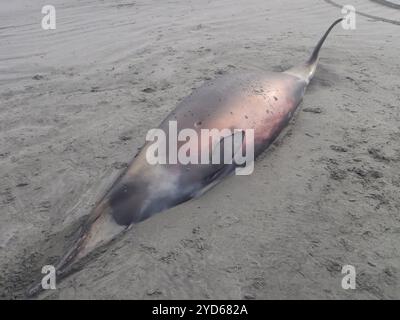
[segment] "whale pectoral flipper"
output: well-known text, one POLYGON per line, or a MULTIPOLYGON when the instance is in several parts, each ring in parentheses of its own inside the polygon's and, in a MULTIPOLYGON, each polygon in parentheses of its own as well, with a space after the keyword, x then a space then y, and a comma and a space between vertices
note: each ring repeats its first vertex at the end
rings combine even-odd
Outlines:
POLYGON ((219 168, 210 175, 203 179, 203 188, 195 193, 193 196, 195 198, 200 196, 209 190, 217 184, 224 178, 230 175, 234 171, 236 167, 240 166, 234 160, 235 156, 238 152, 242 152, 243 143, 245 138, 245 130, 236 130, 233 134, 221 138, 221 140, 214 146, 213 152, 219 152, 220 160, 220 165, 215 165, 219 168), (224 163, 225 146, 230 145, 230 151, 232 151, 230 155, 230 163, 224 163))
POLYGON ((244 138, 245 138, 245 130, 235 130, 232 134, 221 138, 219 142, 215 144, 210 157, 210 163, 216 162, 222 166, 234 163, 234 159, 236 154, 242 150, 244 138))

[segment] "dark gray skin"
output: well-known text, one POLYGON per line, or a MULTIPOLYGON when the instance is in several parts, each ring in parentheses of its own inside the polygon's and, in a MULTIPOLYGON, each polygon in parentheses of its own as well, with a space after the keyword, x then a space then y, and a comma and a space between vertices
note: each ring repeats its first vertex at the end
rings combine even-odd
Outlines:
MULTIPOLYGON (((177 121, 178 131, 189 127, 200 134, 200 129, 254 129, 255 156, 266 150, 288 123, 302 99, 307 86, 315 73, 320 48, 331 29, 343 19, 339 19, 332 24, 317 45, 308 61, 304 64, 281 73, 272 73, 258 72, 230 74, 205 83, 182 101, 167 117, 159 127, 168 133, 168 125, 171 120, 177 121)), ((146 152, 151 144, 147 142, 128 167, 99 202, 81 229, 80 234, 74 245, 63 257, 56 268, 59 275, 65 274, 72 264, 85 256, 96 247, 109 241, 132 225, 146 219, 155 214, 198 196, 235 171, 235 164, 180 164, 150 165, 146 159, 146 152)), ((39 291, 41 287, 37 285, 27 292, 31 295, 39 291)), ((198 151, 204 148, 213 149, 209 144, 200 144, 198 151)))

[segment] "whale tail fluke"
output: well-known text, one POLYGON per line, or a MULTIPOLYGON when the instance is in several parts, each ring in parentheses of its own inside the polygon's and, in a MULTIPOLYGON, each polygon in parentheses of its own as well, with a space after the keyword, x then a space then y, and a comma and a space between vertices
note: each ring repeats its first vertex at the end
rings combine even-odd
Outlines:
POLYGON ((291 74, 305 80, 308 84, 313 77, 317 67, 319 59, 319 52, 325 40, 331 31, 337 24, 343 20, 343 17, 333 22, 322 37, 318 42, 311 55, 305 64, 291 68, 285 71, 285 73, 291 74))
POLYGON ((331 25, 319 41, 313 51, 310 57, 307 62, 307 64, 311 65, 319 63, 318 62, 319 56, 319 52, 325 40, 330 32, 335 26, 337 24, 343 20, 343 18, 340 18, 333 22, 331 25))

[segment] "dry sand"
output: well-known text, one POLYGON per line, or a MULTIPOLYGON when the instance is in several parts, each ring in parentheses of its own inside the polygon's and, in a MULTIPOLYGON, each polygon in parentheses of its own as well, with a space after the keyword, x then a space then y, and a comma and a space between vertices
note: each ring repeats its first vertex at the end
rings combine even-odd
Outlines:
MULTIPOLYGON (((39 298, 151 298, 234 298, 367 299, 400 298, 400 115, 399 111, 400 89, 399 29, 400 11, 364 0, 352 2, 358 11, 356 31, 335 28, 322 49, 319 69, 302 102, 302 109, 283 137, 256 162, 254 175, 229 178, 199 199, 186 203, 137 225, 127 234, 90 260, 85 267, 58 284, 58 290, 44 293, 39 298), (347 264, 355 265, 357 273, 357 289, 345 291, 341 287, 341 267, 347 264)), ((51 0, 57 11, 57 30, 45 31, 40 28, 42 0, 2 1, 0 9, 0 299, 21 298, 24 290, 39 273, 42 265, 54 262, 71 240, 71 235, 98 197, 141 146, 148 130, 156 126, 179 101, 206 80, 231 71, 259 69, 279 71, 305 60, 321 35, 332 21, 340 16, 339 1, 285 0, 151 1, 51 0)))

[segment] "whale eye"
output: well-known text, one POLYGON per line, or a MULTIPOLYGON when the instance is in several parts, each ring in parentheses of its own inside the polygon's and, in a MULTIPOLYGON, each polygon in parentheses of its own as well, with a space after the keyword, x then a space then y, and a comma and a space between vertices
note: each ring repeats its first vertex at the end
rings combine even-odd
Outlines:
POLYGON ((110 195, 108 200, 109 204, 110 212, 115 222, 119 225, 123 225, 127 226, 134 222, 140 221, 141 217, 141 212, 146 195, 147 191, 146 183, 143 181, 138 180, 134 182, 131 181, 125 182, 119 185, 118 184, 110 191, 110 195))

